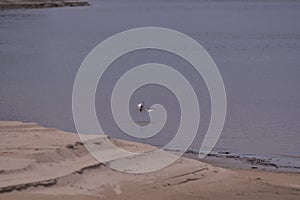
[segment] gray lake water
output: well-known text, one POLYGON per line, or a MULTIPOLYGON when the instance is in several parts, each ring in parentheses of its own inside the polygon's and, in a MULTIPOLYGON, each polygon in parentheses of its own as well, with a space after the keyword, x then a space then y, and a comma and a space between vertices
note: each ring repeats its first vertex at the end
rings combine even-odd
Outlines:
MULTIPOLYGON (((0 11, 0 120, 17 120, 37 122, 45 126, 54 127, 68 131, 76 131, 72 115, 72 89, 77 71, 86 55, 99 43, 112 35, 132 28, 149 26, 170 28, 185 33, 199 42, 210 54, 219 68, 225 84, 228 101, 228 108, 226 122, 220 139, 215 147, 216 151, 226 150, 233 153, 272 156, 290 156, 299 158, 300 152, 300 2, 294 1, 191 1, 140 1, 128 0, 126 1, 90 1, 94 5, 89 7, 13 10, 0 11)), ((110 94, 116 80, 132 66, 149 62, 158 62, 172 66, 186 76, 194 87, 200 100, 201 114, 200 129, 191 149, 199 149, 210 117, 210 105, 209 96, 203 80, 196 75, 189 64, 172 54, 155 50, 141 50, 121 57, 111 65, 103 81, 99 83, 96 98, 96 107, 99 120, 108 134, 120 138, 135 140, 119 131, 112 119, 109 101, 110 94)), ((136 102, 145 101, 148 105, 159 103, 165 106, 168 112, 168 120, 162 132, 156 136, 147 140, 136 140, 160 146, 164 145, 174 136, 180 119, 180 112, 177 101, 168 89, 154 85, 148 85, 138 90, 132 98, 129 106, 134 120, 148 120, 147 114, 138 114, 135 109, 136 102)))

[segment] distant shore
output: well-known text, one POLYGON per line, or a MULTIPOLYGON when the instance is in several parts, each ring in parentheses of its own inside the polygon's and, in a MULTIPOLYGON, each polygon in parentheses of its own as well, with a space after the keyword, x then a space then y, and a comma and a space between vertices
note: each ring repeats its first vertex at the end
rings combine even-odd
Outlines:
POLYGON ((89 6, 90 4, 85 0, 2 0, 4 1, 0 1, 0 9, 11 9, 30 8, 46 8, 53 7, 78 6, 89 6))

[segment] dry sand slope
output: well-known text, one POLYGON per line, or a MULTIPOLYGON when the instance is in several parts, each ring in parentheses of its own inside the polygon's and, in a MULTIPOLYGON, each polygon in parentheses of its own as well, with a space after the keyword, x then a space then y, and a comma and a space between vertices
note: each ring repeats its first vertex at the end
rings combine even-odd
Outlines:
MULTIPOLYGON (((238 170, 234 171, 215 167, 208 164, 186 158, 182 158, 166 168, 155 172, 140 174, 131 174, 119 172, 111 169, 105 164, 97 162, 85 149, 76 134, 68 133, 54 129, 46 128, 34 123, 28 123, 1 121, 0 126, 0 199, 48 199, 86 199, 90 200, 95 199, 167 199, 261 199, 300 199, 300 174, 277 173, 271 172, 238 170)), ((119 140, 112 140, 120 147, 133 151, 147 151, 155 149, 151 146, 119 140)), ((109 138, 103 137, 104 142, 109 138)))

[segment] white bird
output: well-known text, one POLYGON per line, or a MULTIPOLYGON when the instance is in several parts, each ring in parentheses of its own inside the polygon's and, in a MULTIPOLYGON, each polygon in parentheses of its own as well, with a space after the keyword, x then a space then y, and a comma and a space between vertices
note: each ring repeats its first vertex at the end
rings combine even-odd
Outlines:
POLYGON ((146 108, 145 109, 144 102, 140 102, 142 103, 137 104, 137 110, 140 112, 147 111, 148 112, 152 112, 153 110, 154 109, 146 108))

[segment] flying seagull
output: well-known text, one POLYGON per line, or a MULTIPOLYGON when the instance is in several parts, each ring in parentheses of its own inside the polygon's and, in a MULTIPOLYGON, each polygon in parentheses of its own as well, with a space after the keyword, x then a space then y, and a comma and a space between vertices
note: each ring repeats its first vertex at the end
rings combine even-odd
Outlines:
POLYGON ((148 112, 152 112, 153 110, 154 109, 146 108, 145 107, 144 102, 140 102, 142 103, 138 103, 137 106, 137 110, 140 112, 147 111, 148 112))

